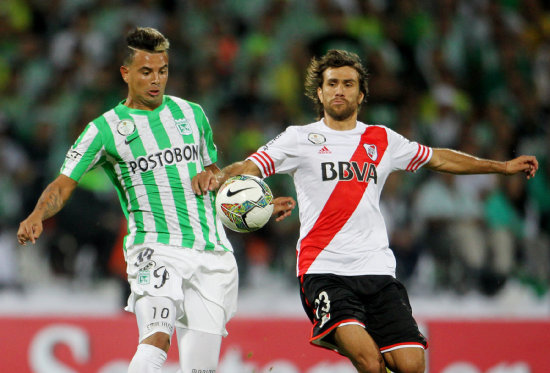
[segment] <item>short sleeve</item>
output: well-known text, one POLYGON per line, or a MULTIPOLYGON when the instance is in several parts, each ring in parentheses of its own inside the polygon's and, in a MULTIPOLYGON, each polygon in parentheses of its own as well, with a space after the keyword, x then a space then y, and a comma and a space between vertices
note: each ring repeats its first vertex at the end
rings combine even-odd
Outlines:
POLYGON ((104 152, 102 137, 96 125, 91 121, 86 127, 79 137, 67 153, 63 164, 61 168, 60 172, 78 182, 85 173, 99 164, 104 152))
POLYGON ((214 142, 213 137, 213 133, 207 117, 202 108, 198 105, 193 105, 193 110, 196 122, 200 132, 201 136, 201 155, 203 162, 204 166, 208 166, 212 164, 217 162, 217 148, 214 142))
POLYGON ((414 172, 429 162, 433 154, 432 148, 407 139, 391 129, 387 129, 389 143, 391 148, 391 161, 393 170, 404 170, 414 172))
POLYGON ((247 158, 256 164, 261 171, 263 177, 267 177, 276 173, 291 173, 297 168, 299 160, 298 151, 298 135, 296 129, 291 126, 260 148, 254 153, 247 158))

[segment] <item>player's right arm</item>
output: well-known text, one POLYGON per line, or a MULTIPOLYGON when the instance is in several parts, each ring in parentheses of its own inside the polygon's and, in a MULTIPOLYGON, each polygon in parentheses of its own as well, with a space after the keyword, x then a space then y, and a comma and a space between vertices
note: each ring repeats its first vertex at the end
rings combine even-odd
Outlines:
POLYGON ((193 177, 192 182, 192 188, 195 194, 200 195, 206 194, 210 191, 215 191, 229 178, 233 176, 245 174, 260 177, 262 177, 260 169, 250 160, 243 160, 245 161, 236 162, 220 170, 217 166, 213 165, 207 166, 204 171, 193 177))
POLYGON ((523 155, 513 159, 504 162, 487 159, 483 159, 458 151, 451 149, 434 149, 432 158, 427 164, 427 168, 437 171, 458 174, 474 174, 497 173, 505 175, 512 175, 523 172, 528 179, 533 178, 538 170, 538 161, 535 156, 523 155))
POLYGON ((51 217, 61 210, 70 197, 77 185, 76 181, 62 174, 60 174, 55 180, 48 185, 41 195, 34 209, 28 217, 21 222, 17 233, 18 243, 24 245, 29 241, 34 244, 41 234, 43 230, 43 221, 51 217))
MULTIPOLYGON (((200 195, 206 194, 210 191, 215 191, 229 178, 233 176, 246 174, 255 176, 262 177, 261 171, 255 163, 249 160, 236 162, 220 170, 217 166, 213 165, 207 166, 204 171, 193 177, 192 182, 192 187, 195 194, 200 195)), ((273 215, 276 216, 276 221, 281 221, 290 215, 296 204, 295 200, 291 197, 277 197, 272 202, 274 206, 273 215)))

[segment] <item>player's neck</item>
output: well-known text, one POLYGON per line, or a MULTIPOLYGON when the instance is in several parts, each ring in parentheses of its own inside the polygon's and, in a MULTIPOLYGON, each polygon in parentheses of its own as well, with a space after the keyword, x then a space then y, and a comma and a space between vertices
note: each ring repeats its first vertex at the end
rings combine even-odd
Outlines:
POLYGON ((355 128, 357 124, 357 116, 355 115, 350 116, 348 119, 342 120, 337 120, 333 118, 325 113, 325 115, 323 119, 325 124, 330 128, 334 130, 341 131, 351 130, 355 128))
POLYGON ((161 102, 157 104, 152 104, 140 102, 140 101, 133 98, 133 97, 129 95, 124 103, 124 105, 132 109, 136 109, 149 111, 153 111, 157 108, 163 103, 161 102))

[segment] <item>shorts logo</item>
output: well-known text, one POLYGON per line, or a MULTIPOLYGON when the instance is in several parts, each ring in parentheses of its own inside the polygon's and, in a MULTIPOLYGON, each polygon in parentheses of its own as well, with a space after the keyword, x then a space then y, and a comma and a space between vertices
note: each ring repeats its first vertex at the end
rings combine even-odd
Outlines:
POLYGON ((152 256, 154 252, 154 250, 150 248, 143 248, 143 250, 138 254, 136 262, 134 264, 135 267, 140 267, 142 263, 144 263, 146 261, 150 261, 152 256))
POLYGON ((146 270, 140 270, 138 273, 138 284, 142 285, 146 285, 150 283, 150 272, 147 268, 146 270))
POLYGON ((330 312, 330 301, 328 295, 326 291, 322 291, 318 296, 314 303, 315 311, 315 315, 316 319, 321 321, 320 328, 321 328, 329 321, 331 317, 330 312))
POLYGON ((175 119, 175 124, 179 132, 183 135, 188 135, 192 133, 192 130, 190 125, 186 118, 183 118, 179 119, 175 119))
POLYGON ((164 286, 168 279, 170 278, 169 273, 165 266, 162 266, 154 270, 153 274, 155 278, 160 278, 161 280, 160 284, 153 286, 157 289, 158 289, 164 286))

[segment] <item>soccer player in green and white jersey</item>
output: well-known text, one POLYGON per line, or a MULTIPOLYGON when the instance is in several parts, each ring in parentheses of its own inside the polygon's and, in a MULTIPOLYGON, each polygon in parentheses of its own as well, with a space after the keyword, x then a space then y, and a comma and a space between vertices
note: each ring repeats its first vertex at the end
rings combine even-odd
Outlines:
MULTIPOLYGON (((62 209, 84 174, 93 167, 102 166, 115 186, 128 222, 128 233, 123 243, 131 292, 126 310, 135 313, 139 331, 139 345, 129 367, 129 373, 160 372, 175 328, 177 332, 181 372, 215 371, 218 363, 221 340, 227 333, 225 326, 236 310, 238 280, 237 269, 231 246, 215 213, 213 193, 196 196, 191 187, 191 178, 205 169, 218 174, 216 149, 208 120, 200 106, 182 99, 164 94, 168 76, 168 40, 157 30, 150 28, 137 28, 127 35, 128 50, 120 72, 128 87, 128 98, 88 124, 67 154, 59 176, 44 190, 34 210, 20 225, 17 235, 19 243, 35 242, 43 230, 42 222, 62 209)), ((281 197, 274 200, 274 213, 280 221, 290 214, 296 202, 290 197, 281 197)))

